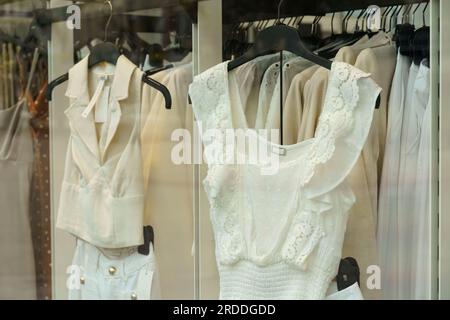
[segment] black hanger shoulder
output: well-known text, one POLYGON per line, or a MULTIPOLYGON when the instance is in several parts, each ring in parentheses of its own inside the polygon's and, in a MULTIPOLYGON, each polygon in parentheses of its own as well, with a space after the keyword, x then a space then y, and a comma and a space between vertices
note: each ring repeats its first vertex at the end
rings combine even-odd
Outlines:
POLYGON ((172 105, 172 100, 170 92, 167 88, 167 87, 148 76, 144 73, 142 77, 142 81, 147 84, 156 89, 162 93, 164 97, 166 105, 165 106, 166 109, 171 109, 172 105))
POLYGON ((288 51, 293 53, 328 69, 331 69, 331 61, 312 53, 301 41, 298 31, 294 28, 281 24, 279 24, 265 29, 259 33, 253 46, 242 56, 228 63, 228 71, 232 70, 256 58, 256 57, 278 52, 283 51, 288 51))
POLYGON ((121 54, 118 47, 113 44, 109 42, 103 42, 96 45, 92 48, 90 53, 88 62, 89 68, 94 66, 102 62, 107 62, 116 65, 119 58, 121 54))

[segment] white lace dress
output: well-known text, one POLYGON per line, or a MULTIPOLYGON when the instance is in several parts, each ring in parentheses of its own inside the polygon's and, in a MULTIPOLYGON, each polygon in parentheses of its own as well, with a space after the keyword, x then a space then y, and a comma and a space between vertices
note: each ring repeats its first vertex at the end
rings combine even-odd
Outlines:
POLYGON ((355 200, 352 190, 345 184, 345 178, 358 158, 367 136, 372 121, 374 107, 380 88, 367 74, 345 63, 333 62, 325 102, 315 136, 294 145, 282 146, 267 141, 254 130, 247 127, 245 131, 246 143, 257 142, 258 147, 282 155, 275 158, 279 161, 275 171, 272 162, 264 161, 248 161, 244 163, 230 160, 251 159, 255 152, 252 148, 241 148, 226 137, 234 128, 233 119, 245 116, 236 90, 235 77, 227 71, 227 61, 208 70, 196 77, 189 88, 195 114, 201 129, 208 171, 204 184, 211 206, 210 213, 215 237, 217 261, 220 279, 220 299, 321 299, 325 297, 327 289, 338 271, 348 212, 355 200))

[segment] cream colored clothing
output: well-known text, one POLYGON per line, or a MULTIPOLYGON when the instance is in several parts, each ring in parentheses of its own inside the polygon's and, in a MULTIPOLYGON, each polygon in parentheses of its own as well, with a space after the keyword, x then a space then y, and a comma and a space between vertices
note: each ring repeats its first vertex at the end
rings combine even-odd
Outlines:
MULTIPOLYGON (((366 270, 369 265, 376 264, 376 249, 375 222, 373 219, 368 182, 366 176, 366 167, 362 156, 360 156, 355 165, 349 174, 347 180, 355 194, 356 202, 350 210, 344 242, 343 249, 343 257, 350 256, 355 258, 359 265, 361 272, 361 289, 365 299, 376 299, 380 296, 376 291, 368 290, 366 285, 367 275, 366 270)), ((314 136, 318 120, 321 113, 325 94, 328 82, 328 70, 319 67, 312 78, 305 84, 304 91, 305 104, 307 111, 303 113, 302 124, 300 129, 298 142, 308 139, 314 136)), ((373 140, 373 133, 369 131, 369 135, 363 149, 370 149, 369 141, 373 140)), ((351 60, 354 55, 346 55, 342 54, 335 60, 343 58, 351 60)))
MULTIPOLYGON (((216 252, 221 284, 220 299, 317 299, 324 298, 331 281, 337 273, 347 217, 346 213, 355 200, 353 194, 343 181, 359 156, 370 127, 375 102, 379 92, 378 86, 365 74, 347 64, 334 62, 332 67, 329 87, 322 117, 314 139, 287 149, 279 171, 272 175, 261 174, 259 165, 222 165, 214 155, 206 153, 206 159, 210 169, 204 183, 211 205, 211 215, 216 241, 216 252), (341 110, 350 118, 339 117, 341 110), (350 94, 344 94, 343 88, 350 88, 350 94)), ((237 117, 244 117, 234 86, 228 86, 236 80, 227 70, 226 63, 222 63, 197 76, 189 90, 191 95, 196 118, 204 124, 205 129, 223 129, 236 128, 232 115, 238 113, 237 117), (210 112, 212 105, 215 112, 210 112)), ((217 139, 203 139, 205 146, 222 147, 224 142, 218 135, 217 139)), ((252 128, 246 131, 249 139, 262 139, 252 128)), ((239 151, 226 144, 225 155, 239 151)), ((284 148, 266 141, 269 145, 284 148)))
POLYGON ((153 76, 166 86, 171 93, 173 103, 171 110, 165 109, 165 103, 162 95, 151 88, 144 90, 144 99, 151 100, 151 107, 142 131, 142 140, 144 159, 144 166, 147 173, 147 189, 145 201, 145 225, 150 225, 154 228, 155 238, 155 254, 158 265, 158 273, 161 290, 161 298, 166 299, 194 299, 194 258, 191 254, 192 243, 194 239, 193 224, 192 182, 193 170, 189 157, 185 163, 179 163, 182 159, 177 159, 190 152, 190 136, 182 136, 186 118, 188 87, 192 80, 192 64, 186 64, 153 76), (179 152, 176 146, 180 146, 184 141, 187 145, 187 150, 179 152))
POLYGON ((396 52, 395 45, 390 45, 374 48, 364 49, 358 56, 355 66, 360 69, 366 72, 371 73, 372 77, 375 81, 382 89, 380 96, 380 103, 379 108, 375 110, 373 130, 377 131, 373 137, 377 135, 379 138, 368 142, 378 147, 370 149, 366 148, 363 153, 364 160, 366 164, 366 174, 369 185, 372 204, 372 212, 375 214, 374 221, 377 225, 377 209, 378 189, 380 182, 386 140, 387 124, 387 104, 390 93, 391 86, 396 63, 396 52), (373 161, 378 158, 377 162, 373 161))
POLYGON ((298 138, 298 142, 312 138, 314 135, 319 117, 322 110, 323 103, 325 95, 327 89, 328 77, 329 71, 323 68, 317 68, 313 75, 310 79, 305 85, 303 94, 305 103, 308 109, 307 111, 303 113, 303 117, 298 138))
MULTIPOLYGON (((300 126, 298 136, 298 141, 302 141, 313 137, 319 116, 320 115, 328 80, 328 70, 324 68, 319 68, 316 66, 312 66, 310 70, 306 70, 308 76, 312 70, 315 70, 309 81, 305 84, 303 96, 305 101, 305 105, 307 109, 303 114, 302 120, 300 126)), ((334 60, 334 61, 343 62, 353 65, 357 59, 351 47, 343 47, 338 52, 334 60)), ((370 41, 363 37, 355 45, 361 46, 365 45, 370 41)))
MULTIPOLYGON (((376 129, 376 123, 375 118, 361 156, 347 179, 355 192, 356 202, 350 211, 349 220, 343 248, 343 256, 353 256, 358 262, 362 271, 361 276, 362 291, 365 299, 377 299, 380 293, 375 290, 369 290, 366 286, 367 275, 365 271, 369 265, 377 265, 376 236, 376 201, 376 192, 372 192, 373 181, 370 177, 377 176, 378 135, 376 129)), ((314 134, 324 99, 324 93, 327 87, 328 70, 319 68, 304 88, 305 104, 310 106, 308 112, 303 114, 305 125, 300 127, 299 141, 311 138, 314 134)), ((380 46, 388 42, 385 33, 375 36, 366 42, 357 44, 352 47, 344 47, 338 53, 335 60, 347 59, 343 62, 353 64, 357 61, 355 52, 371 46, 380 46)))
POLYGON ((70 124, 71 134, 69 142, 58 212, 57 227, 66 231, 96 246, 107 248, 116 248, 140 245, 143 241, 144 189, 140 139, 141 103, 146 104, 147 100, 141 100, 142 83, 142 72, 122 54, 115 65, 100 65, 88 70, 88 56, 70 69, 68 87, 66 94, 70 99, 71 105, 65 112, 70 124))
MULTIPOLYGON (((372 212, 371 201, 368 182, 366 176, 366 165, 361 155, 349 175, 347 181, 354 191, 356 199, 354 206, 350 210, 349 219, 343 247, 343 256, 352 256, 357 260, 361 270, 361 289, 366 299, 377 299, 379 294, 371 290, 367 290, 366 283, 367 275, 365 271, 369 265, 376 264, 376 245, 374 213, 372 212)), ((301 141, 311 138, 314 134, 324 101, 324 93, 327 87, 327 78, 328 70, 320 68, 305 86, 305 105, 309 106, 308 112, 303 115, 305 125, 300 133, 301 141)), ((372 129, 362 151, 374 149, 371 143, 374 135, 372 129)))
POLYGON ((303 123, 306 118, 302 116, 308 114, 309 109, 309 105, 304 103, 304 89, 306 84, 319 67, 317 66, 313 66, 301 72, 295 76, 291 82, 286 98, 283 117, 283 140, 285 144, 296 144, 299 140, 300 130, 301 126, 305 127, 306 123, 303 123))

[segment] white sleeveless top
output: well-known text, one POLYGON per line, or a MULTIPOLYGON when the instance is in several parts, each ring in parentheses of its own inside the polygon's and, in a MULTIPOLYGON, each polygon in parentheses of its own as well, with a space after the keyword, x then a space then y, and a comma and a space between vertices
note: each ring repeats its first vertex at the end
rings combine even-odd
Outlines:
POLYGON ((70 107, 65 111, 70 127, 70 136, 65 165, 65 170, 60 197, 57 226, 96 246, 106 248, 118 248, 139 245, 143 242, 144 190, 140 134, 141 108, 142 72, 122 54, 118 60, 113 73, 108 75, 101 66, 88 70, 88 56, 71 68, 69 72, 68 88, 66 94, 70 99, 70 107), (89 92, 96 90, 91 97, 89 92), (89 105, 95 106, 89 111, 89 105))
POLYGON ((346 185, 344 180, 360 155, 372 122, 374 106, 381 89, 367 74, 346 63, 333 62, 324 106, 314 138, 292 145, 282 146, 269 142, 247 126, 238 95, 234 72, 228 73, 226 61, 196 76, 189 90, 195 115, 201 129, 208 171, 204 184, 211 206, 210 212, 216 243, 216 256, 220 279, 220 299, 321 299, 325 297, 328 286, 338 271, 348 212, 355 200, 352 190, 346 185), (256 163, 234 164, 229 161, 220 161, 220 156, 232 157, 244 156, 248 159, 251 155, 246 148, 244 154, 220 135, 234 128, 244 128, 247 141, 259 141, 258 145, 271 150, 282 150, 285 154, 279 157, 279 170, 269 175, 262 172, 267 163, 256 163), (216 128, 215 133, 204 131, 216 128))

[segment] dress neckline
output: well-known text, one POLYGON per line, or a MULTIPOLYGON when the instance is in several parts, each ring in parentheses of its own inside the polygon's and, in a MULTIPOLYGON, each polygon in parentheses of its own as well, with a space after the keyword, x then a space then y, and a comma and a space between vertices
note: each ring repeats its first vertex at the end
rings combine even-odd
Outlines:
MULTIPOLYGON (((243 129, 256 136, 263 144, 280 149, 284 149, 287 151, 296 151, 297 149, 301 149, 305 146, 311 145, 313 141, 317 139, 316 134, 314 137, 292 144, 284 145, 277 143, 271 141, 259 134, 257 129, 249 127, 247 118, 244 112, 241 98, 239 93, 235 70, 229 72, 227 67, 229 60, 222 63, 223 74, 224 78, 223 80, 225 91, 227 97, 226 102, 225 111, 229 116, 232 129, 239 129, 233 121, 234 115, 246 126, 243 129), (231 107, 233 103, 236 103, 236 108, 231 107)), ((331 79, 334 77, 335 64, 342 63, 333 61, 328 78, 331 79)), ((324 102, 322 107, 322 111, 328 104, 328 95, 329 87, 327 86, 324 102)), ((322 117, 319 117, 317 126, 318 128, 322 117)))

